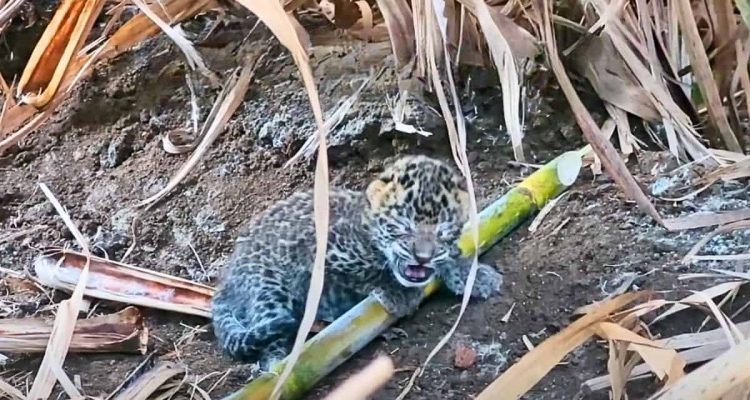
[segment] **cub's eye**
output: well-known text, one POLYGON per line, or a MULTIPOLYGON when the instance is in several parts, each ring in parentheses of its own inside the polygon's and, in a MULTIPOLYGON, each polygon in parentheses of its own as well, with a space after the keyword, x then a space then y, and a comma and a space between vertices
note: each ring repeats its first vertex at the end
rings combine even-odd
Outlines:
POLYGON ((397 225, 388 225, 386 228, 387 233, 391 236, 395 237, 396 238, 400 238, 405 236, 409 233, 402 227, 397 225))
POLYGON ((442 241, 449 241, 454 240, 460 236, 460 231, 457 229, 443 229, 438 232, 438 239, 442 241))

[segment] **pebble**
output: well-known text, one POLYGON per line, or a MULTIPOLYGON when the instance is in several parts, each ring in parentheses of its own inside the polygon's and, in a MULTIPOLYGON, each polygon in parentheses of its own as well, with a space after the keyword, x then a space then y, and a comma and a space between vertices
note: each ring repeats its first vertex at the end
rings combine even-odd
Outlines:
POLYGON ((473 366, 476 362, 477 358, 477 354, 475 350, 471 347, 465 344, 460 344, 456 346, 454 353, 454 367, 462 369, 467 369, 473 366))
POLYGON ((115 168, 124 162, 133 152, 133 145, 134 139, 132 130, 128 130, 123 132, 111 141, 108 147, 102 163, 106 168, 115 168))

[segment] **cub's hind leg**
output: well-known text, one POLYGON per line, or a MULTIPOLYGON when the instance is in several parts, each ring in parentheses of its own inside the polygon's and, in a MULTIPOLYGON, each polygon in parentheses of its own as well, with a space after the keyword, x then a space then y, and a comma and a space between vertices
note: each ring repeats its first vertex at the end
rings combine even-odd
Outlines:
POLYGON ((277 361, 283 358, 290 349, 300 322, 293 309, 290 294, 285 286, 281 284, 280 280, 261 276, 258 270, 248 270, 230 274, 216 293, 213 300, 212 316, 215 335, 222 350, 233 359, 245 362, 260 362, 262 369, 267 370, 277 361))

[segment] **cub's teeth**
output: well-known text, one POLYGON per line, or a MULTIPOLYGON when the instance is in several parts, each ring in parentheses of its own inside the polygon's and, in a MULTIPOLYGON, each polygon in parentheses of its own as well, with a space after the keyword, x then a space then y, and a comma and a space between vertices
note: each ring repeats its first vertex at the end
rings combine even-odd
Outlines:
POLYGON ((405 269, 404 273, 407 277, 415 279, 425 279, 427 276, 429 271, 425 268, 420 266, 410 266, 405 269))

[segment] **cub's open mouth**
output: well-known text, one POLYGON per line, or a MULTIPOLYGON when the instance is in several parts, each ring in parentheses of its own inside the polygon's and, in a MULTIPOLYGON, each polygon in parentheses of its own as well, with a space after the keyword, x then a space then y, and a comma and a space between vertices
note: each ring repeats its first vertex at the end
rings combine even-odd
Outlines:
POLYGON ((434 269, 423 265, 416 264, 414 265, 407 265, 404 270, 403 275, 408 281, 416 283, 421 283, 426 281, 430 279, 434 273, 434 269))

